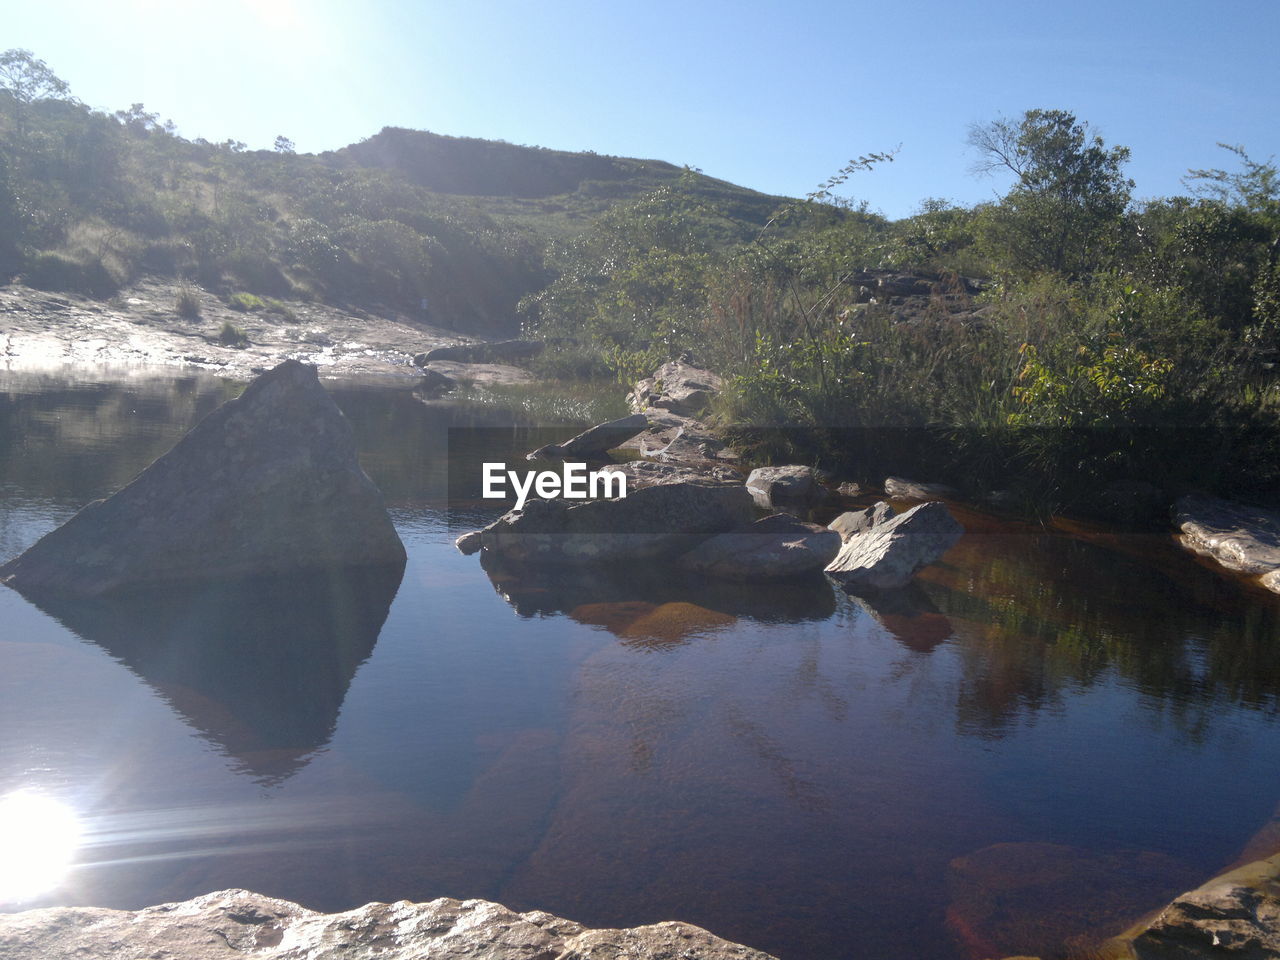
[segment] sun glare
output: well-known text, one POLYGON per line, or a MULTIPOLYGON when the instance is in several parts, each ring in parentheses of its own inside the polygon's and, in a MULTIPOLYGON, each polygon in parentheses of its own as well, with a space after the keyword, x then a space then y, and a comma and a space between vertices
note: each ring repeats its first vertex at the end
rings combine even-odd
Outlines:
POLYGON ((80 825, 74 813, 64 803, 36 793, 19 791, 0 798, 0 904, 21 902, 57 886, 61 882, 73 860, 80 839, 80 825))

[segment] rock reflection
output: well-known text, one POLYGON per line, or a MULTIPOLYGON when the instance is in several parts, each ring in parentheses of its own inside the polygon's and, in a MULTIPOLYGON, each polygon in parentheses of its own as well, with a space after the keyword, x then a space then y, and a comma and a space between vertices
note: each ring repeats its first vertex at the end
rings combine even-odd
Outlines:
POLYGON ((826 620, 836 612, 836 596, 829 582, 822 577, 782 584, 746 584, 697 578, 662 570, 612 569, 535 571, 511 566, 483 554, 480 561, 496 591, 522 617, 566 615, 581 623, 602 627, 629 645, 646 649, 682 643, 694 636, 728 627, 743 619, 767 623, 796 623, 826 620))
POLYGON ((854 601, 907 649, 920 653, 929 653, 952 636, 953 628, 950 620, 940 612, 924 591, 915 583, 901 589, 881 592, 866 596, 855 596, 854 601))
POLYGON ((42 610, 131 669, 162 696, 183 719, 232 759, 242 771, 269 786, 295 774, 331 738, 343 700, 358 666, 371 654, 403 574, 401 567, 344 569, 305 575, 219 582, 125 593, 106 600, 89 601, 42 597, 33 600, 42 610))
POLYGON ((1252 602, 1236 585, 1209 570, 1186 564, 1177 565, 1177 577, 1153 575, 1165 552, 1175 549, 1166 537, 1126 543, 1123 550, 1056 535, 994 533, 965 537, 947 565, 929 568, 923 590, 935 607, 956 625, 955 643, 963 666, 956 707, 960 731, 986 737, 999 737, 1021 718, 1061 702, 1063 694, 1119 679, 1165 705, 1165 713, 1192 740, 1202 739, 1213 725, 1216 706, 1229 702, 1276 714, 1280 701, 1280 610, 1252 602))

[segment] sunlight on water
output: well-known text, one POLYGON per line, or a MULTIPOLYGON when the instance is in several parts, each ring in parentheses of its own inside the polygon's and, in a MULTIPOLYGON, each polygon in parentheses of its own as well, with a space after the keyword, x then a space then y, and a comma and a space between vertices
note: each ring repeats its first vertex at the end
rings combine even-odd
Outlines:
POLYGON ((32 898, 57 886, 64 878, 73 861, 79 845, 81 830, 79 820, 72 810, 57 800, 33 792, 17 791, 0 800, 0 903, 16 903, 32 898))

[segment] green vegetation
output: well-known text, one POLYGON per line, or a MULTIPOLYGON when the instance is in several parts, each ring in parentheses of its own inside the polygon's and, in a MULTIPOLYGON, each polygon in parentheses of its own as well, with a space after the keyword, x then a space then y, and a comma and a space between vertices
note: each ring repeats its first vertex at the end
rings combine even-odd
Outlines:
POLYGON ((246 332, 229 321, 225 321, 222 326, 217 337, 218 342, 228 346, 241 347, 245 346, 250 342, 246 332))
MULTIPOLYGON (((141 275, 169 276, 203 287, 238 309, 295 319, 283 300, 321 300, 479 333, 526 333, 549 342, 533 367, 546 377, 630 381, 685 353, 727 376, 716 419, 753 456, 819 463, 855 480, 911 473, 973 490, 1008 489, 1044 509, 1081 507, 1112 481, 1153 480, 1173 492, 1192 487, 1267 496, 1280 478, 1277 365, 1280 360, 1280 170, 1231 145, 1225 168, 1189 171, 1185 195, 1135 203, 1125 147, 1109 145, 1066 110, 1033 110, 971 129, 979 171, 1008 179, 1001 199, 968 207, 928 198, 915 215, 893 222, 834 193, 894 157, 891 152, 860 157, 806 199, 781 201, 661 162, 555 151, 390 128, 333 154, 299 155, 284 135, 270 152, 184 139, 140 104, 108 116, 80 105, 47 66, 23 50, 0 54, 0 272, 40 287, 106 298, 141 275)), ((200 309, 195 294, 176 305, 185 317, 200 309)))

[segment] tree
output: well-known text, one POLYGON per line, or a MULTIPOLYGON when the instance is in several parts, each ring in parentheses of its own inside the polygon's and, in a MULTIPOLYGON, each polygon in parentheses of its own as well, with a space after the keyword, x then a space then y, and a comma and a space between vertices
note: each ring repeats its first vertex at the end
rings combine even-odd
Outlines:
POLYGON ((276 152, 284 154, 294 154, 296 149, 295 144, 292 140, 282 135, 275 137, 273 148, 276 152))
POLYGON ((39 100, 64 98, 69 92, 69 85, 54 74, 44 61, 36 58, 31 51, 14 47, 0 54, 0 88, 8 92, 12 101, 16 128, 19 135, 25 132, 26 113, 31 104, 39 100))
POLYGON ((983 175, 1003 168, 1016 176, 1015 184, 985 220, 984 235, 994 253, 1017 271, 1047 270, 1071 276, 1085 275, 1103 266, 1117 242, 1134 183, 1122 174, 1131 152, 1125 147, 1109 148, 1070 112, 1059 110, 1029 110, 1019 122, 1003 119, 972 127, 967 142, 981 153, 974 170, 983 175))

